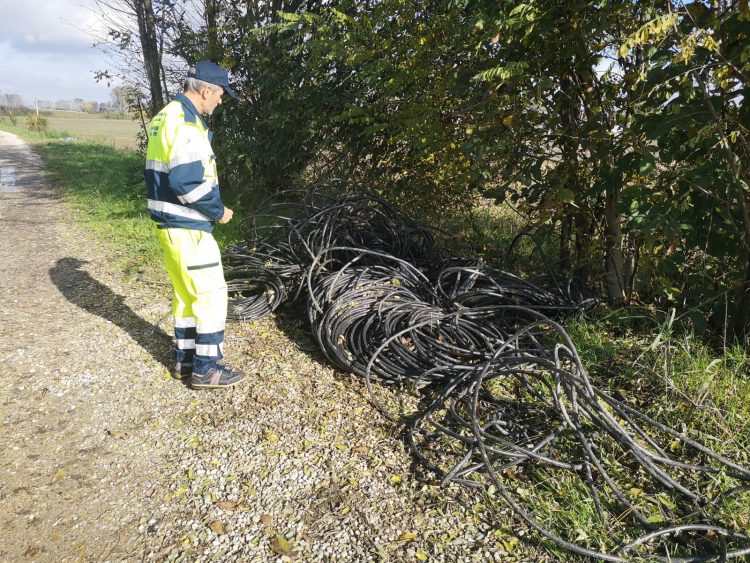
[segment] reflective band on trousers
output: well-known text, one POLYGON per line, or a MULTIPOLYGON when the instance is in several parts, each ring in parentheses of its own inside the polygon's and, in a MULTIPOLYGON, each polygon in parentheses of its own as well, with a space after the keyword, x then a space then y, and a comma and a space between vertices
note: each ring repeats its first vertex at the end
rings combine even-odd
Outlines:
POLYGON ((177 348, 183 350, 195 349, 196 347, 195 339, 177 339, 177 348))
POLYGON ((178 199, 182 202, 186 204, 194 202, 210 192, 217 184, 217 180, 212 178, 205 181, 185 195, 178 196, 178 199))
POLYGON ((225 330, 225 321, 216 321, 214 322, 208 322, 198 323, 196 331, 199 334, 209 334, 225 330))
POLYGON ((147 207, 150 210, 156 211, 203 221, 212 221, 212 219, 198 211, 180 205, 149 199, 147 207))
POLYGON ((219 346, 215 344, 205 345, 207 344, 197 344, 196 347, 196 354, 201 356, 214 357, 218 355, 219 350, 219 346))

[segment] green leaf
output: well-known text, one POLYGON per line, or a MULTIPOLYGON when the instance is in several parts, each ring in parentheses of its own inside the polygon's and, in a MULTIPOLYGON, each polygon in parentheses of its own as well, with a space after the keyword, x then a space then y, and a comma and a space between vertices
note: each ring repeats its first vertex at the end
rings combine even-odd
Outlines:
POLYGON ((641 175, 647 175, 655 169, 655 160, 653 156, 649 153, 642 154, 639 166, 639 171, 641 175))
POLYGON ((560 200, 567 203, 571 203, 575 201, 575 194, 572 190, 565 188, 560 188, 558 191, 558 196, 560 200))

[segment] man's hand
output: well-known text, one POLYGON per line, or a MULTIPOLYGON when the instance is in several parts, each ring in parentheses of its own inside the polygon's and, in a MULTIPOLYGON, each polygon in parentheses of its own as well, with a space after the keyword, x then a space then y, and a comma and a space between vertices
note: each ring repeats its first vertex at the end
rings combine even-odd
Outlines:
POLYGON ((232 218, 233 216, 233 210, 225 206, 224 211, 222 218, 217 221, 221 224, 225 224, 229 222, 232 218))

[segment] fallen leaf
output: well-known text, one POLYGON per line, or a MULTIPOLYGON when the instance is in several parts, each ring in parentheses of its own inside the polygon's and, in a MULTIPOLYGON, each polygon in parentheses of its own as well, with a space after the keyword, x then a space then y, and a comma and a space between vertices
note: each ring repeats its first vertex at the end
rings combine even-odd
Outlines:
POLYGON ((282 556, 295 557, 296 553, 293 551, 293 547, 292 543, 285 538, 281 534, 276 534, 272 539, 270 543, 271 549, 277 554, 282 556))
POLYGON ((278 441, 280 437, 276 434, 271 432, 267 432, 266 434, 265 432, 265 439, 270 443, 274 443, 278 441))
POLYGON ((415 554, 416 558, 421 561, 426 561, 429 559, 428 558, 427 554, 420 550, 417 550, 415 554))
POLYGON ((60 541, 61 537, 60 534, 56 533, 54 533, 50 538, 50 539, 52 542, 56 542, 60 541))
POLYGON ((34 557, 40 553, 40 548, 36 547, 29 546, 23 555, 27 557, 34 557))
POLYGON ((210 529, 213 531, 217 534, 223 534, 225 531, 225 527, 223 523, 217 520, 213 521, 209 524, 210 529))
POLYGON ((55 471, 52 477, 52 481, 55 482, 60 480, 66 477, 66 471, 62 468, 55 471))
POLYGON ((369 452, 369 448, 368 447, 363 445, 359 445, 352 448, 352 451, 356 453, 365 455, 369 452))
POLYGON ((411 532, 407 532, 401 534, 396 541, 390 543, 389 546, 390 549, 395 549, 399 548, 408 543, 416 539, 416 534, 411 532))
POLYGON ((392 475, 390 478, 391 483, 395 485, 401 483, 401 477, 397 475, 392 475))
POLYGON ((264 526, 272 527, 273 523, 273 519, 270 515, 266 514, 261 516, 260 521, 264 526))
POLYGON ((238 504, 238 502, 234 501, 225 500, 223 501, 219 501, 215 504, 223 510, 228 511, 233 511, 237 508, 238 504))

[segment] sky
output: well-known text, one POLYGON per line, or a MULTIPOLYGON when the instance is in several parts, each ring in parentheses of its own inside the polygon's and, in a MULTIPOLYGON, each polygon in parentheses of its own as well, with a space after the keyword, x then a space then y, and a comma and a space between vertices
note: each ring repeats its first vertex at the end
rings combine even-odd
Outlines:
POLYGON ((92 47, 94 39, 85 30, 94 30, 102 25, 91 10, 93 0, 0 0, 0 94, 19 94, 27 104, 33 104, 35 99, 51 100, 80 98, 100 102, 110 101, 110 85, 94 81, 94 71, 108 69, 107 58, 100 50, 92 47))

